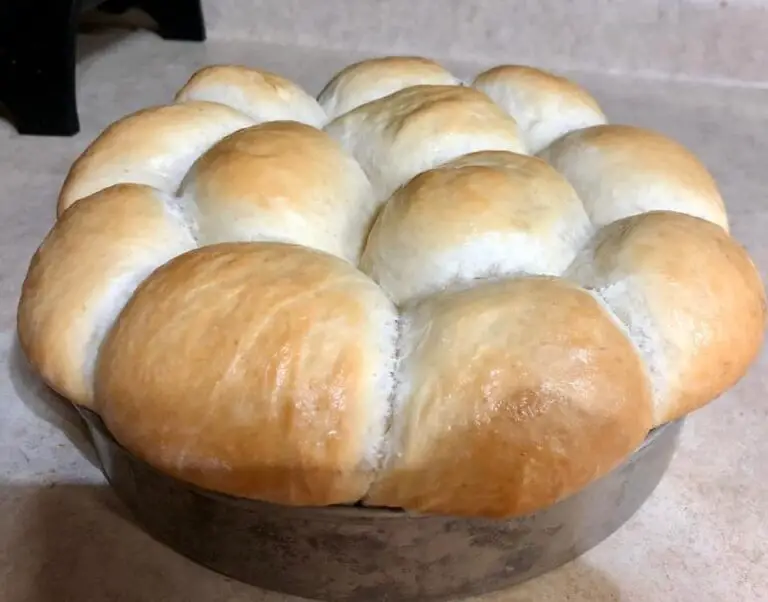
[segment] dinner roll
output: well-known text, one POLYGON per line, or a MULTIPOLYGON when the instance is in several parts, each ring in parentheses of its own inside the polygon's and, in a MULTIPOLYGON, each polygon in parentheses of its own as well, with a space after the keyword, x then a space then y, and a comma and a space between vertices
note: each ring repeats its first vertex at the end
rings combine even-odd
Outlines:
POLYGON ((580 196, 595 226, 603 226, 623 218, 654 210, 668 210, 689 214, 712 222, 728 230, 728 222, 724 205, 713 177, 692 153, 674 140, 653 131, 626 125, 601 125, 573 132, 561 138, 539 154, 569 180, 580 196))
POLYGON ((626 125, 608 125, 593 99, 576 85, 537 69, 505 65, 478 75, 474 87, 463 85, 437 63, 416 57, 387 57, 357 63, 335 75, 315 102, 298 85, 266 71, 223 65, 198 70, 178 94, 176 103, 134 113, 106 129, 74 163, 59 195, 58 220, 33 257, 22 290, 17 316, 20 345, 35 371, 62 396, 97 413, 118 445, 162 473, 213 492, 286 505, 360 504, 447 515, 504 518, 534 513, 580 490, 631 457, 651 428, 678 419, 709 403, 743 377, 759 352, 766 325, 766 297, 761 277, 746 252, 729 234, 726 209, 712 177, 690 151, 659 133, 626 125), (327 124, 320 103, 335 117, 327 124))
POLYGON ((318 100, 330 119, 334 118, 371 101, 376 100, 408 87, 419 85, 459 85, 461 82, 436 62, 425 58, 412 56, 387 56, 361 61, 348 66, 335 75, 331 79, 318 96, 318 100))
POLYGON ((94 363, 103 337, 138 284, 157 267, 169 259, 194 247, 194 239, 173 200, 161 192, 144 185, 118 184, 82 199, 59 219, 36 252, 23 284, 17 316, 19 341, 24 353, 50 387, 76 404, 92 406, 93 397, 92 378, 94 363))
POLYGON ((516 123, 485 95, 473 88, 454 86, 419 85, 407 88, 383 98, 363 105, 329 123, 325 129, 335 138, 359 161, 369 178, 379 199, 386 199, 398 187, 422 172, 465 154, 482 150, 505 150, 525 154, 525 148, 519 137, 516 123))
POLYGON ((582 204, 570 184, 548 164, 538 158, 501 151, 482 151, 463 156, 417 176, 398 190, 384 206, 371 230, 360 268, 376 280, 398 303, 439 290, 452 282, 523 273, 561 275, 591 233, 591 225, 582 204))
POLYGON ((529 513, 558 501, 614 468, 643 441, 651 424, 651 392, 639 354, 617 322, 591 294, 564 280, 544 277, 523 277, 432 296, 406 311, 404 316, 401 366, 387 463, 366 498, 366 504, 453 515, 504 517, 529 513))
POLYGON ((479 74, 472 85, 487 94, 517 121, 526 144, 531 153, 537 153, 562 136, 575 130, 606 123, 606 117, 596 101, 587 91, 568 79, 540 69, 519 65, 499 65, 479 74))
POLYGON ((175 101, 180 102, 195 100, 216 102, 233 108, 247 115, 257 123, 282 120, 292 120, 320 128, 326 123, 327 119, 325 112, 315 99, 297 84, 279 75, 266 71, 238 65, 211 65, 198 70, 176 94, 175 101))
POLYGON ((293 121, 274 121, 238 131, 216 144, 196 162, 181 186, 181 194, 196 216, 198 240, 203 244, 232 241, 269 240, 292 242, 329 252, 356 264, 375 209, 375 199, 371 185, 358 163, 342 149, 340 145, 323 131, 293 121))
POLYGON ((717 397, 741 378, 759 351, 765 326, 765 295, 760 276, 745 250, 721 228, 701 219, 674 212, 652 212, 617 221, 602 229, 583 250, 567 274, 581 284, 594 290, 627 326, 634 341, 642 351, 653 378, 655 405, 655 423, 659 424, 679 418, 717 397))
POLYGON ((375 283, 347 263, 324 253, 281 243, 228 243, 201 248, 170 261, 144 282, 124 310, 102 348, 96 375, 96 401, 107 427, 124 446, 156 468, 197 485, 224 493, 293 505, 317 505, 354 502, 364 495, 377 468, 383 434, 389 417, 396 330, 396 311, 375 283))
POLYGON ((104 130, 77 159, 70 169, 59 196, 57 210, 58 216, 78 200, 117 183, 131 183, 146 184, 169 193, 174 193, 188 169, 201 154, 226 135, 253 124, 253 120, 245 115, 221 104, 197 101, 149 108, 122 118, 104 130))

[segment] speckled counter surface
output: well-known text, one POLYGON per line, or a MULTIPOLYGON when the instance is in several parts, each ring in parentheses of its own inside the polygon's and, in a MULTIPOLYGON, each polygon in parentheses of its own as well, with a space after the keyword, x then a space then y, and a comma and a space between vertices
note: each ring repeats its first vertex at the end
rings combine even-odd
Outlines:
MULTIPOLYGON (((102 128, 127 112, 167 101, 195 68, 211 62, 242 62, 278 71, 316 92, 335 70, 360 56, 250 44, 213 42, 203 45, 162 42, 148 33, 120 33, 84 37, 78 75, 83 132, 73 139, 22 138, 0 120, 0 349, 2 353, 0 435, 0 600, 7 602, 278 602, 289 598, 257 590, 211 573, 158 544, 134 526, 92 462, 92 455, 73 410, 44 391, 26 372, 15 344, 14 323, 19 287, 32 254, 53 221, 56 194, 71 161, 102 128)), ((746 378, 730 392, 688 420, 675 461, 654 496, 628 524, 596 549, 560 570, 515 589, 479 598, 485 602, 755 602, 768 600, 768 376, 768 356, 763 354, 746 378)), ((654 127, 691 146, 716 175, 729 208, 733 234, 746 245, 768 281, 768 137, 768 91, 570 73, 598 98, 612 121, 654 127)), ((486 66, 446 62, 459 76, 469 76, 486 66)))

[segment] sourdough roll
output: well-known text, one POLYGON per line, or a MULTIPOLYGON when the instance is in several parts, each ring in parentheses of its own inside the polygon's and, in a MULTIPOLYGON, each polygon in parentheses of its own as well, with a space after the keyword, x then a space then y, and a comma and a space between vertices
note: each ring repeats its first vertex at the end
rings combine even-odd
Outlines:
POLYGON ((95 359, 104 336, 138 284, 156 268, 175 256, 193 248, 195 244, 183 217, 171 199, 163 193, 144 185, 118 184, 82 199, 58 220, 33 257, 23 285, 17 314, 18 334, 21 347, 28 359, 49 386, 74 403, 91 407, 93 399, 92 379, 95 359))
POLYGON ((505 517, 530 513, 554 503, 610 471, 642 442, 650 427, 652 405, 649 382, 638 353, 618 323, 590 293, 560 278, 524 277, 436 295, 405 311, 400 366, 388 460, 365 500, 370 505, 399 507, 422 512, 470 516, 505 517))
POLYGON ((677 211, 710 221, 728 230, 728 220, 723 202, 714 179, 701 162, 687 149, 676 141, 653 131, 627 125, 601 125, 573 132, 559 139, 539 155, 567 178, 577 191, 595 225, 603 226, 623 218, 654 210, 677 211))
POLYGON ((460 85, 460 81, 436 62, 425 58, 413 56, 386 56, 361 61, 348 66, 333 76, 318 96, 318 100, 330 119, 334 118, 367 103, 387 96, 402 89, 418 85, 460 85))
POLYGON ((95 381, 97 406, 111 432, 130 451, 153 466, 180 479, 220 492, 290 505, 322 505, 357 501, 367 490, 378 465, 382 438, 389 415, 396 332, 396 310, 376 285, 348 263, 325 253, 282 243, 228 243, 200 248, 163 266, 142 284, 120 316, 101 350, 95 381))
POLYGON ((525 148, 519 137, 517 124, 483 93, 468 87, 452 86, 422 85, 407 88, 383 98, 363 105, 329 123, 324 129, 335 138, 359 161, 369 178, 379 199, 386 199, 400 186, 416 175, 467 153, 483 150, 503 150, 525 154, 525 148))
POLYGON ((198 70, 177 93, 175 98, 176 102, 184 102, 193 100, 214 102, 229 106, 247 115, 257 123, 269 121, 292 120, 320 128, 326 123, 327 119, 325 112, 315 99, 297 84, 279 75, 263 70, 237 65, 211 65, 198 70))
POLYGON ((531 153, 537 153, 562 136, 575 130, 606 123, 606 117, 595 99, 585 90, 574 82, 546 71, 522 65, 499 65, 478 75, 472 85, 487 94, 517 121, 526 144, 531 153))
POLYGON ((165 192, 174 193, 188 169, 198 157, 220 139, 236 130, 252 125, 254 120, 239 112, 220 104, 197 101, 172 105, 148 108, 122 118, 104 130, 77 159, 70 169, 59 196, 57 210, 58 216, 78 200, 114 184, 123 183, 147 184, 165 192))
POLYGON ((759 273, 744 249, 721 228, 704 220, 676 212, 652 212, 618 221, 602 229, 581 252, 567 273, 569 277, 595 291, 627 326, 633 339, 642 351, 653 379, 655 405, 654 420, 657 425, 678 418, 708 403, 736 383, 745 373, 760 349, 765 327, 765 294, 759 273))
POLYGON ((591 233, 591 225, 582 204, 570 184, 548 164, 538 158, 502 151, 483 151, 463 156, 417 176, 395 192, 379 214, 369 235, 360 268, 379 283, 398 303, 434 292, 454 282, 521 273, 560 275, 568 266, 591 233))
POLYGON ((266 123, 241 130, 217 143, 196 162, 181 186, 181 195, 196 217, 198 239, 203 244, 234 241, 273 240, 296 243, 328 252, 356 263, 375 210, 375 199, 372 188, 360 165, 323 131, 291 120, 266 123))

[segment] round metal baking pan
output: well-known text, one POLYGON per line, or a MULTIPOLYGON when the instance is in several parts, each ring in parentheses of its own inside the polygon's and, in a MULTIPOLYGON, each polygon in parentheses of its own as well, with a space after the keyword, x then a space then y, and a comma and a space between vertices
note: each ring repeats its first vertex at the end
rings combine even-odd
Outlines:
POLYGON ((297 508, 240 499, 205 491, 163 474, 133 456, 113 439, 96 413, 80 409, 89 429, 104 473, 115 491, 148 533, 190 559, 225 575, 261 588, 307 598, 338 602, 433 601, 470 596, 510 587, 556 568, 581 555, 613 533, 639 509, 661 480, 675 451, 682 421, 671 423, 654 430, 639 449, 615 470, 567 499, 527 517, 501 521, 410 514, 402 511, 353 507, 297 508))

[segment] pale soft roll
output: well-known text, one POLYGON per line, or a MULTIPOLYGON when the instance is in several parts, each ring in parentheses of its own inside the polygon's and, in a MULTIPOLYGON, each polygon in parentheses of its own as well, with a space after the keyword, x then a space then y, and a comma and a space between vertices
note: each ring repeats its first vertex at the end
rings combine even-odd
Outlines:
POLYGON ((606 123, 606 117, 596 101, 587 91, 568 79, 542 70, 520 65, 501 65, 479 74, 472 85, 487 94, 517 121, 526 144, 531 153, 537 153, 562 136, 575 130, 606 123))
POLYGON ((525 154, 525 148, 519 137, 517 124, 484 94, 469 87, 420 85, 407 88, 383 98, 361 106, 329 123, 325 129, 335 138, 359 161, 373 185, 379 199, 387 199, 394 190, 417 174, 468 153, 483 150, 503 150, 525 154))
POLYGON ((422 57, 408 56, 390 56, 365 60, 351 65, 334 75, 318 96, 318 100, 330 119, 337 117, 366 103, 382 98, 400 90, 417 85, 459 85, 461 82, 436 62, 422 57))
POLYGON ((369 228, 376 205, 372 187, 358 163, 342 149, 338 143, 322 131, 297 122, 277 121, 254 126, 235 133, 216 144, 196 162, 182 184, 181 195, 198 223, 196 233, 201 244, 234 241, 273 240, 296 243, 328 252, 356 263, 369 228))
POLYGON ((668 210, 684 213, 710 221, 728 230, 728 221, 725 208, 714 178, 700 161, 687 149, 676 141, 654 131, 625 125, 603 125, 572 132, 554 143, 538 155, 567 177, 577 191, 595 225, 602 226, 623 218, 654 210, 668 210))
POLYGON ((193 248, 195 244, 183 218, 171 199, 161 192, 143 185, 122 184, 108 188, 80 201, 60 218, 34 255, 22 288, 17 318, 20 344, 27 357, 48 384, 59 393, 77 404, 91 406, 93 399, 92 379, 94 363, 103 337, 134 290, 153 270, 175 256, 193 248))
POLYGON ((602 229, 581 253, 568 272, 569 277, 594 290, 627 326, 632 337, 643 353, 653 379, 655 403, 655 423, 660 424, 680 417, 706 404, 732 386, 745 372, 759 351, 765 327, 765 295, 760 276, 745 250, 721 228, 701 219, 674 212, 653 212, 618 221, 602 229))
POLYGON ((374 283, 341 259, 301 247, 277 243, 231 243, 202 248, 171 261, 145 281, 120 316, 102 349, 96 375, 96 402, 108 428, 134 454, 167 473, 212 490, 286 504, 313 505, 354 502, 365 494, 378 466, 382 438, 390 412, 389 400, 395 351, 395 309, 374 283))
POLYGON ((174 193, 188 169, 199 156, 224 136, 254 123, 251 118, 231 108, 215 103, 197 101, 145 109, 122 118, 103 131, 74 162, 60 192, 57 209, 59 215, 79 199, 117 183, 131 183, 146 184, 169 193, 174 193))
POLYGON ((582 204, 570 184, 548 164, 537 158, 501 151, 484 151, 466 155, 417 176, 397 191, 383 207, 370 233, 360 268, 370 275, 399 303, 440 289, 454 282, 464 282, 479 278, 524 273, 560 275, 567 267, 593 230, 582 204))
POLYGON ((251 117, 255 123, 283 120, 292 120, 320 128, 328 121, 325 112, 315 99, 297 84, 279 75, 263 70, 237 65, 214 65, 199 69, 177 93, 175 98, 177 102, 196 100, 216 102, 233 108, 251 117))
POLYGON ((436 295, 409 309, 404 316, 402 354, 388 460, 366 499, 366 503, 454 515, 501 517, 528 513, 558 501, 614 468, 643 441, 651 424, 651 392, 642 361, 626 334, 604 307, 587 292, 561 279, 528 277, 483 285, 472 289, 436 295))

